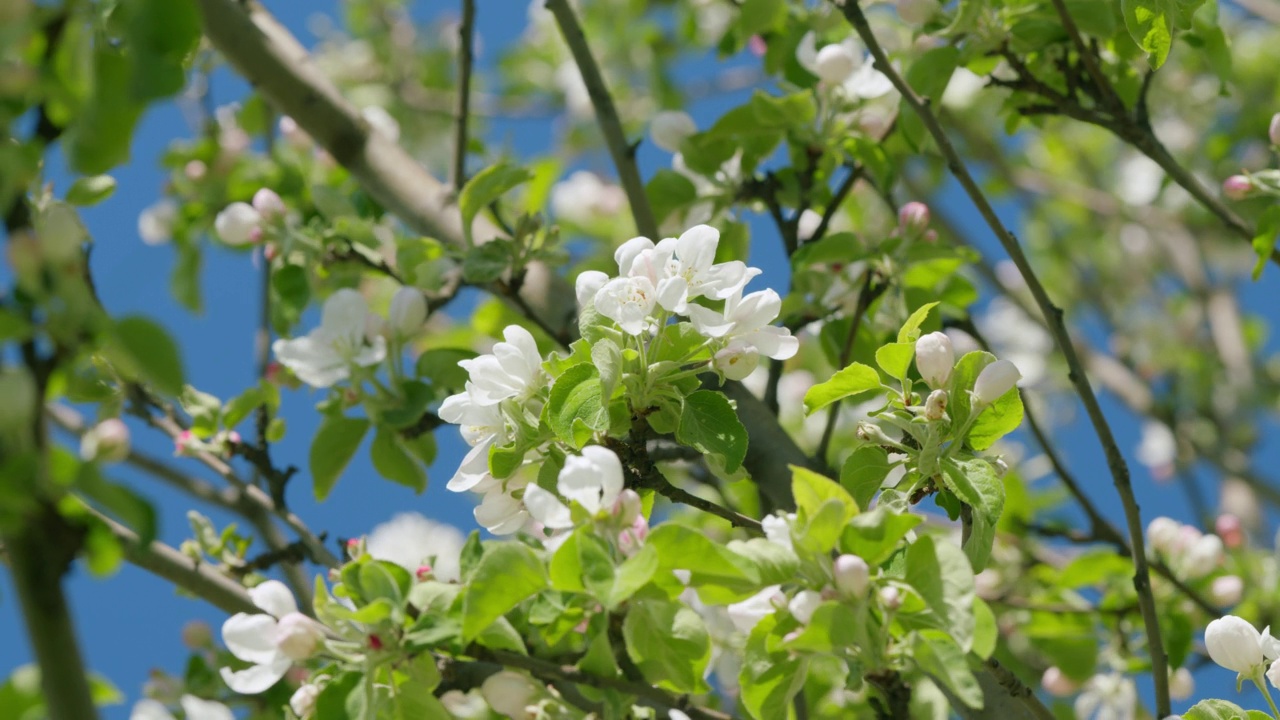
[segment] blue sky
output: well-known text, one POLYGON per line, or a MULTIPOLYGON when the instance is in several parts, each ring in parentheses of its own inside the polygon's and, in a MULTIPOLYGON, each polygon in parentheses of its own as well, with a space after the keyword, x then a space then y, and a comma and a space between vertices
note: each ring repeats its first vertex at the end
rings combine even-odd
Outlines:
MULTIPOLYGON (((167 278, 175 260, 171 248, 145 246, 135 232, 138 213, 156 199, 165 179, 157 160, 172 139, 191 135, 179 110, 171 102, 151 109, 135 136, 131 162, 113 172, 120 184, 115 196, 83 213, 97 244, 91 260, 99 293, 112 314, 145 313, 165 325, 182 345, 188 380, 204 390, 223 397, 234 395, 254 381, 252 350, 258 298, 258 272, 248 255, 210 247, 202 274, 207 310, 200 317, 187 314, 170 298, 167 278)), ((97 580, 76 567, 67 583, 89 666, 110 678, 133 701, 152 667, 178 673, 187 658, 178 633, 185 622, 201 618, 217 628, 225 616, 199 601, 176 596, 170 585, 127 565, 115 577, 97 580)), ((444 484, 462 456, 462 444, 453 430, 439 432, 440 455, 431 471, 432 485, 422 497, 377 477, 364 457, 358 457, 325 504, 314 504, 305 472, 291 485, 289 500, 314 529, 328 531, 331 538, 357 536, 399 511, 412 510, 471 530, 470 498, 445 491, 444 484)), ((1078 421, 1058 433, 1071 466, 1117 521, 1121 520, 1098 445, 1089 428, 1078 421)), ((304 390, 287 394, 282 412, 289 425, 288 437, 274 450, 277 460, 305 467, 309 439, 316 428, 315 397, 304 390)), ((188 533, 183 516, 192 503, 149 478, 118 469, 112 475, 128 480, 158 506, 162 520, 161 539, 176 546, 188 533)), ((0 573, 0 676, 31 659, 7 573, 0 573)), ((492 12, 495 3, 481 1, 477 24, 488 53, 480 62, 482 73, 500 47, 519 33, 525 20, 524 2, 509 0, 520 12, 492 12)), ((552 136, 547 121, 495 120, 489 125, 489 137, 526 155, 543 150, 552 136)), ((1182 494, 1154 484, 1143 467, 1134 463, 1135 485, 1147 519, 1159 513, 1192 519, 1182 494)), ((752 263, 767 269, 755 287, 785 287, 786 277, 781 249, 769 227, 757 219, 752 263)), ((307 45, 314 41, 305 21, 314 13, 334 14, 334 0, 267 3, 307 45)), ((691 110, 703 127, 745 97, 740 92, 701 100, 691 110)), ((1138 427, 1118 404, 1104 397, 1104 408, 1114 420, 1122 447, 1129 451, 1138 441, 1138 427)), ((949 191, 938 199, 960 223, 981 223, 963 196, 949 191)), ((245 85, 224 72, 216 77, 213 92, 218 103, 231 102, 246 93, 245 85)), ((173 451, 166 439, 135 425, 135 445, 162 456, 173 451)), ((669 159, 646 142, 639 155, 645 174, 668 165, 669 159)), ((1202 693, 1210 683, 1231 698, 1228 674, 1215 668, 1201 673, 1202 693)), ((67 171, 55 150, 51 159, 51 177, 60 189, 67 187, 67 171)), ((1246 303, 1256 309, 1266 302, 1265 286, 1247 288, 1246 303)), ((109 720, 127 718, 127 704, 106 711, 109 720)), ((426 17, 440 12, 438 4, 418 3, 426 17)), ((234 518, 203 508, 220 526, 234 518)), ((1016 208, 1001 207, 1008 220, 1016 221, 1016 208)), ((710 60, 692 62, 691 69, 709 69, 710 60)), ((586 164, 595 169, 608 167, 601 157, 586 164)), ((1003 257, 992 240, 993 257, 1003 257)), ((445 12, 457 12, 451 2, 445 12)))

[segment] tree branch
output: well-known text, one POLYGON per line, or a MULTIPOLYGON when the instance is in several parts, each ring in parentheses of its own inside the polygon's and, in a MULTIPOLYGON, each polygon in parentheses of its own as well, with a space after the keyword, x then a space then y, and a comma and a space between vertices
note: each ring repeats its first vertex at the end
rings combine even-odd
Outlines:
POLYGON ((567 0, 547 0, 546 7, 554 16, 580 72, 595 110, 599 125, 627 196, 638 234, 652 238, 658 238, 658 228, 636 164, 634 147, 628 143, 611 95, 572 7, 567 0))
POLYGON ((456 193, 466 184, 466 159, 468 151, 468 125, 470 109, 470 90, 473 59, 474 26, 476 13, 475 0, 462 0, 462 18, 458 29, 459 39, 459 63, 457 107, 455 119, 455 140, 452 169, 450 183, 456 193))
POLYGON ((876 68, 886 75, 924 124, 946 161, 949 168, 1017 267, 1050 326, 1050 330, 1070 369, 1069 378, 1080 397, 1106 455, 1108 466, 1125 511, 1135 569, 1134 586, 1139 597, 1152 663, 1152 674, 1155 686, 1157 717, 1165 717, 1171 713, 1168 683, 1168 664, 1151 586, 1150 575, 1145 552, 1141 515, 1131 484, 1128 467, 1099 404, 1065 327, 1062 311, 1054 306, 1014 236, 1004 225, 969 172, 930 108, 928 100, 920 97, 895 69, 873 32, 857 1, 852 0, 842 5, 843 13, 874 57, 876 68))

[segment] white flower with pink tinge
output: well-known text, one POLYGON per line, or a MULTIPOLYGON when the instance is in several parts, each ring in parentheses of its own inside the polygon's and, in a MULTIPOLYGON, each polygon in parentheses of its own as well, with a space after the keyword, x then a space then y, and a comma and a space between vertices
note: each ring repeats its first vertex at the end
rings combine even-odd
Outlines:
POLYGON ((386 340, 380 336, 365 338, 368 313, 367 301, 357 290, 342 288, 326 299, 322 309, 321 325, 302 337, 275 340, 272 349, 280 363, 292 370, 302 381, 314 387, 325 388, 350 377, 351 366, 365 367, 380 364, 386 357, 386 340))
POLYGON ((736 342, 753 348, 759 353, 776 360, 785 360, 795 355, 798 350, 798 341, 788 329, 770 325, 781 311, 781 300, 777 293, 771 289, 754 292, 744 296, 740 287, 726 298, 723 312, 719 312, 697 305, 688 305, 688 316, 699 333, 706 337, 723 340, 727 345, 736 342))
MULTIPOLYGON (((614 452, 601 446, 588 446, 583 448, 581 455, 566 457, 565 466, 559 473, 556 490, 564 499, 577 503, 593 517, 604 511, 612 511, 622 493, 624 484, 622 463, 614 452)), ((563 530, 574 526, 569 507, 553 494, 532 483, 526 488, 523 501, 531 516, 549 530, 563 530)))
MULTIPOLYGON (((180 705, 187 720, 234 720, 234 716, 229 708, 223 704, 215 701, 205 700, 189 694, 184 694, 180 699, 180 705)), ((165 705, 157 700, 148 698, 135 703, 128 720, 174 720, 174 716, 165 705)))
POLYGON ((324 640, 324 628, 318 622, 300 613, 295 599, 289 589, 280 581, 270 580, 248 591, 253 603, 266 612, 257 614, 237 613, 225 621, 222 628, 223 642, 234 656, 253 665, 238 672, 223 667, 220 674, 230 689, 241 694, 257 694, 265 691, 277 683, 295 662, 309 658, 324 640))

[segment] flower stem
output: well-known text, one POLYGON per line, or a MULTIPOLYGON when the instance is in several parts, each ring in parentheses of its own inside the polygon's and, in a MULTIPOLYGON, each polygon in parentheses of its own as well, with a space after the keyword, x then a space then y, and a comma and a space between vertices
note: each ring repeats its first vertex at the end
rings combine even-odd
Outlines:
POLYGON ((1280 720, 1280 711, 1273 699, 1266 682, 1261 672, 1257 672, 1253 678, 1251 678, 1263 694, 1271 710, 1272 716, 1280 720))

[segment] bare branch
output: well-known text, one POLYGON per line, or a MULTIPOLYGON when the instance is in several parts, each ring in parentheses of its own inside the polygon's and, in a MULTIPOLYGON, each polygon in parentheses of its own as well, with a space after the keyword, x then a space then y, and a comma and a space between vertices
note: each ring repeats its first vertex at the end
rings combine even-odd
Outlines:
POLYGON ((458 94, 455 121, 455 141, 452 170, 450 182, 455 192, 460 190, 466 182, 466 160, 468 149, 468 125, 470 109, 471 79, 473 60, 474 27, 476 10, 475 0, 462 0, 462 18, 458 29, 459 37, 459 53, 458 94))

